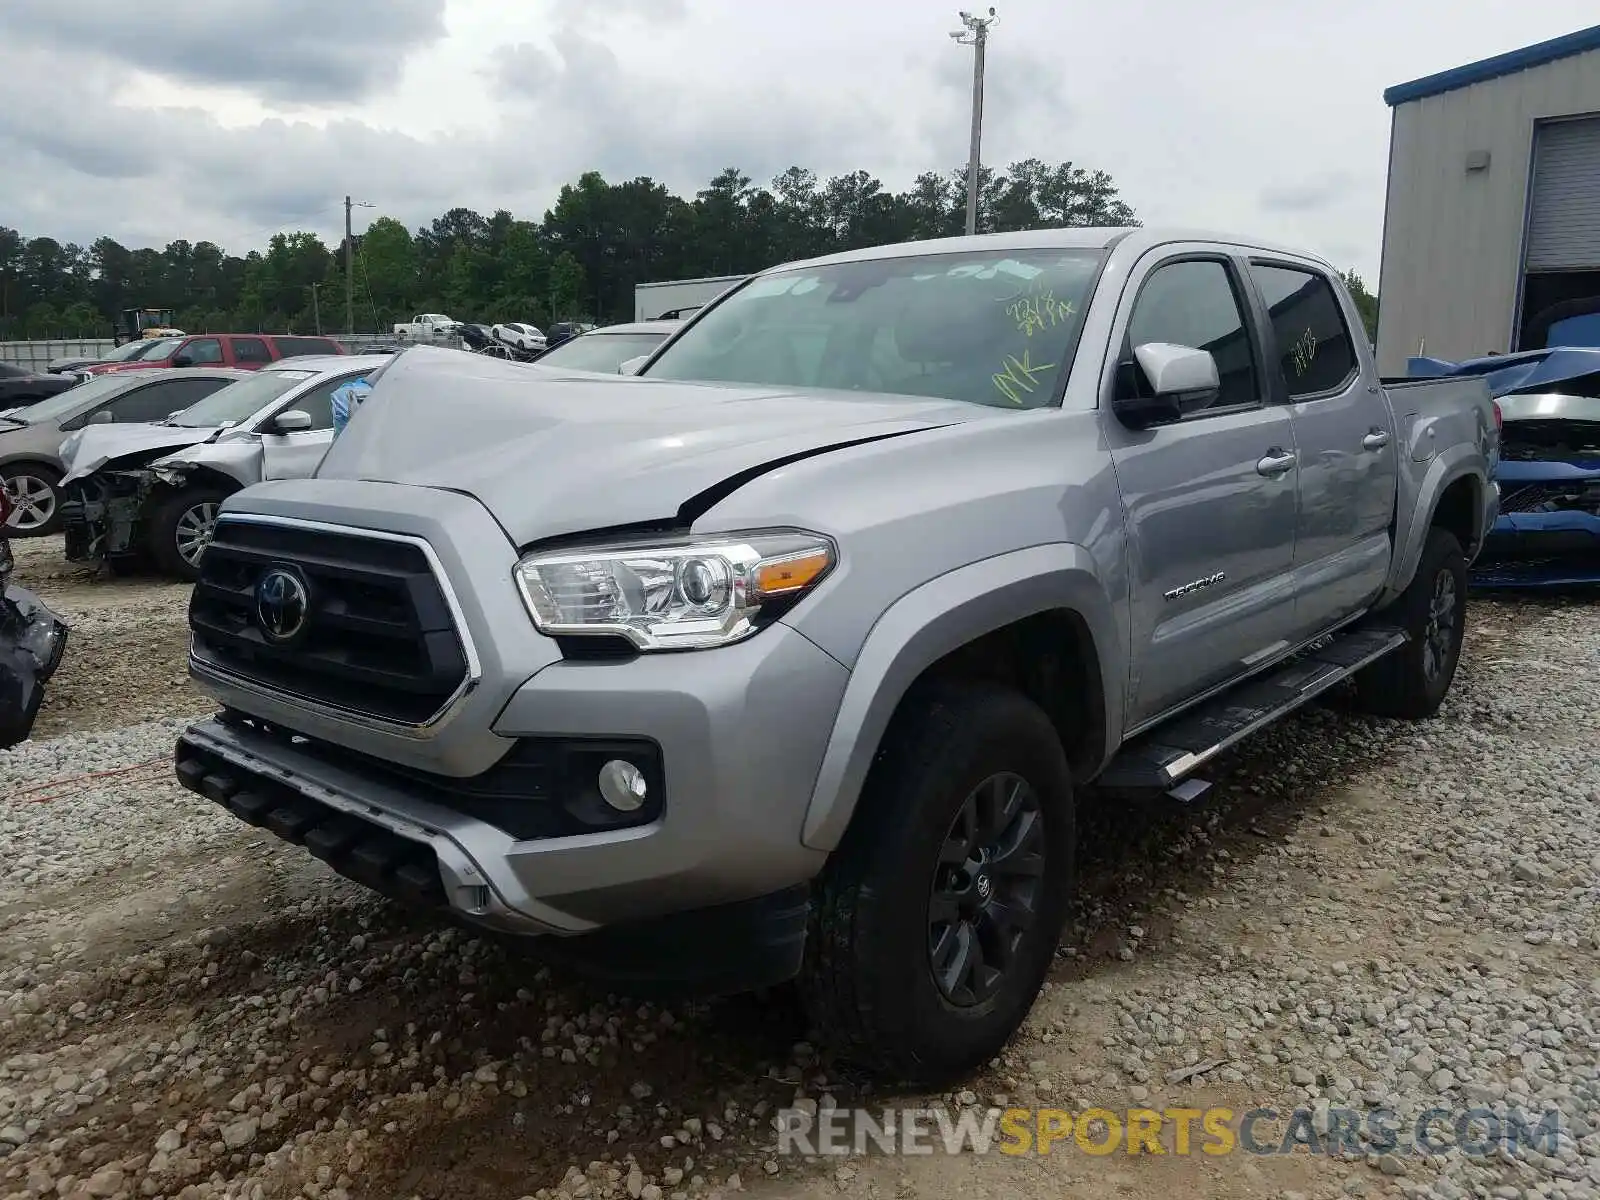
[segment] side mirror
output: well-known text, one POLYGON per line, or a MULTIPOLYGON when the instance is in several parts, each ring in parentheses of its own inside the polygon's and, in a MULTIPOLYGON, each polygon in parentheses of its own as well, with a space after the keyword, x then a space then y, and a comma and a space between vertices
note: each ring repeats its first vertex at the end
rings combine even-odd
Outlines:
POLYGON ((619 365, 617 371, 618 375, 636 375, 648 361, 651 356, 647 354, 630 358, 619 365))
POLYGON ((294 432, 309 431, 313 426, 312 416, 304 410, 290 409, 277 414, 271 423, 271 430, 276 433, 285 434, 294 432))
POLYGON ((1141 429, 1177 421, 1187 414, 1208 407, 1220 393, 1220 378, 1214 356, 1208 351, 1170 343, 1146 343, 1134 348, 1134 362, 1119 369, 1113 408, 1119 419, 1132 428, 1141 429), (1149 387, 1141 388, 1135 374, 1141 374, 1149 387))
POLYGON ((180 354, 171 359, 171 366, 175 368, 182 368, 194 366, 194 360, 189 354, 180 354))
POLYGON ((92 425, 99 425, 113 423, 115 422, 115 416, 110 410, 104 409, 93 413, 87 420, 87 424, 92 425))

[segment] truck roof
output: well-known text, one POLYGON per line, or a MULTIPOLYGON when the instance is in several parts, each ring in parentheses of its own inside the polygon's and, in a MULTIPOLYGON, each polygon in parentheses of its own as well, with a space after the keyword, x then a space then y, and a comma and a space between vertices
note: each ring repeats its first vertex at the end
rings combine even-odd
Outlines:
POLYGON ((867 247, 774 266, 758 274, 764 275, 803 266, 808 267, 922 255, 981 251, 1065 248, 1105 249, 1124 241, 1141 251, 1163 244, 1177 242, 1217 243, 1314 261, 1331 272, 1333 267, 1305 249, 1213 230, 1182 227, 1135 227, 1074 227, 950 237, 867 247))

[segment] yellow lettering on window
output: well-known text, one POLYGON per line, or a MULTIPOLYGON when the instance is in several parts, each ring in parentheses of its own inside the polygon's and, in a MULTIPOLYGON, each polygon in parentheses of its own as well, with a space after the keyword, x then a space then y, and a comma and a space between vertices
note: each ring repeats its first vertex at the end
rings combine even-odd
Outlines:
POLYGON ((1290 358, 1296 377, 1303 377, 1312 364, 1320 342, 1309 327, 1308 327, 1290 347, 1290 358))
POLYGON ((1029 351, 1025 347, 1020 356, 1006 355, 1002 360, 1002 371, 995 373, 992 377, 996 387, 1014 404, 1021 405, 1023 396, 1035 392, 1040 385, 1040 376, 1055 369, 1055 364, 1045 364, 1035 365, 1031 363, 1029 351))

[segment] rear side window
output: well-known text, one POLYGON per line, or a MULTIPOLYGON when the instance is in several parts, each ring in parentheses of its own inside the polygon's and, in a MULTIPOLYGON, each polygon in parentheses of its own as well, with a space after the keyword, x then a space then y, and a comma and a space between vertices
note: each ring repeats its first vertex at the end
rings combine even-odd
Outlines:
POLYGON ((332 355, 341 353, 339 346, 331 339, 315 337, 285 337, 275 337, 274 341, 282 358, 301 356, 332 355))
POLYGON ((1278 367, 1290 398, 1303 398, 1340 389, 1352 379, 1358 368, 1351 337, 1330 281, 1320 273, 1257 263, 1251 265, 1251 275, 1269 312, 1278 367))
POLYGON ((1210 352, 1216 361, 1221 391, 1211 407, 1223 408, 1260 403, 1261 397, 1251 339, 1227 267, 1218 260, 1185 260, 1164 264, 1151 273, 1141 289, 1129 321, 1128 342, 1130 351, 1146 343, 1170 343, 1210 352))
POLYGON ((229 383, 230 379, 200 379, 164 380, 136 390, 111 402, 109 406, 119 423, 159 421, 176 412, 184 410, 229 383))
POLYGON ((272 356, 265 342, 257 338, 236 338, 232 341, 235 362, 241 364, 264 364, 272 361, 272 356))

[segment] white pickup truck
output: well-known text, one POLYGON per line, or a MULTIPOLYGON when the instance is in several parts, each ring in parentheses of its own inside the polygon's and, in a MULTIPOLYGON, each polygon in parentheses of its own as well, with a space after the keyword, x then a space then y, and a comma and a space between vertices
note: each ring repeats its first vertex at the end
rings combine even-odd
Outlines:
POLYGON ((394 324, 393 334, 397 339, 425 343, 443 341, 458 337, 463 324, 446 315, 437 313, 416 314, 410 322, 394 324))

